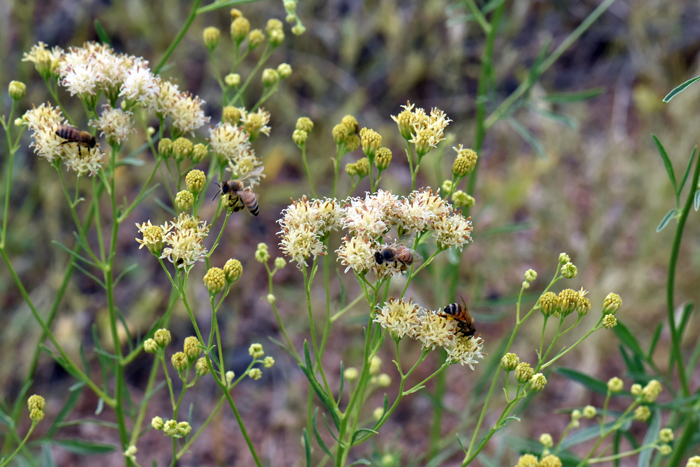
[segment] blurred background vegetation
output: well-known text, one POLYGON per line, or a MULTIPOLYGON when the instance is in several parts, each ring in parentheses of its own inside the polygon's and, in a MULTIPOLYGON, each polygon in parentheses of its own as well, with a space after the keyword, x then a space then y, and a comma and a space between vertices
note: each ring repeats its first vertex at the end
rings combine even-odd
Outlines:
MULTIPOLYGON (((618 317, 645 346, 665 313, 665 281, 673 228, 656 233, 656 227, 673 204, 673 192, 650 134, 656 134, 681 172, 697 139, 698 85, 670 104, 662 104, 661 98, 676 85, 700 73, 700 4, 691 1, 619 0, 535 83, 528 102, 510 115, 538 141, 527 141, 504 120, 490 128, 481 151, 472 214, 475 241, 463 253, 457 277, 458 291, 469 303, 488 352, 512 326, 515 297, 528 267, 540 272, 539 288, 553 273, 558 253, 567 251, 580 272, 567 286, 588 288, 594 309, 611 290, 621 295, 625 303, 618 317), (563 103, 560 94, 594 89, 595 98, 563 103)), ((306 147, 318 193, 327 193, 335 147, 330 130, 345 114, 354 114, 361 125, 376 129, 394 152, 393 163, 383 177, 383 187, 405 196, 411 187, 402 138, 391 118, 408 99, 423 108, 438 107, 453 119, 443 151, 426 157, 418 185, 439 187, 454 159, 451 145, 473 145, 475 97, 485 36, 459 0, 399 1, 306 1, 297 10, 308 31, 295 37, 286 25, 286 43, 276 51, 269 64, 290 63, 295 73, 265 105, 272 115, 272 136, 256 140, 253 147, 265 162, 267 179, 256 189, 262 213, 255 219, 242 212, 230 220, 218 258, 240 258, 246 273, 219 317, 224 322, 228 360, 245 368, 249 343, 262 342, 279 363, 260 382, 240 385, 235 396, 260 454, 276 466, 300 465, 306 398, 306 380, 293 361, 266 339, 277 334, 274 317, 263 297, 267 294, 265 270, 252 257, 256 243, 266 241, 275 257, 279 214, 290 200, 310 191, 304 177, 300 151, 290 140, 297 117, 308 116, 316 123, 306 147)), ((38 41, 67 48, 97 38, 94 21, 99 20, 117 51, 144 57, 155 65, 180 28, 191 6, 190 2, 165 0, 119 2, 64 0, 46 2, 28 0, 0 2, 0 85, 19 79, 29 86, 23 105, 38 104, 50 98, 33 65, 19 60, 38 41)), ((16 159, 8 252, 37 305, 45 309, 56 289, 68 256, 50 241, 73 245, 73 224, 52 168, 34 156, 27 143, 16 159)), ((495 46, 493 69, 498 85, 488 92, 490 111, 520 84, 548 39, 556 47, 598 5, 599 1, 522 1, 509 2, 495 46)), ((442 425, 445 436, 458 426, 477 379, 488 365, 482 362, 474 371, 453 366, 441 387, 407 398, 368 449, 376 453, 403 452, 404 462, 426 450, 433 392, 444 391, 442 425)), ((225 75, 231 60, 228 8, 198 16, 162 74, 207 101, 213 124, 219 120, 221 96, 202 39, 202 29, 213 24, 225 32, 215 54, 225 75)), ((140 266, 120 283, 119 300, 133 333, 144 332, 166 305, 170 287, 157 264, 135 243, 136 229, 123 228, 120 240, 121 268, 136 263, 140 266)), ((17 393, 40 332, 5 269, 0 268, 1 395, 11 401, 17 393)), ((576 384, 553 373, 544 395, 533 399, 522 420, 494 437, 493 447, 550 432, 556 437, 570 419, 555 409, 578 407, 603 400, 576 384)), ((106 335, 103 295, 90 279, 76 271, 53 330, 76 357, 81 342, 92 356, 93 329, 106 335)), ((211 436, 198 440, 181 465, 249 465, 234 419, 226 412, 212 425, 211 436)), ((612 332, 599 332, 560 363, 604 380, 626 374, 612 332)), ((677 276, 677 302, 700 299, 700 220, 694 211, 689 218, 677 276)), ((33 391, 47 396, 49 420, 54 403, 58 411, 74 380, 47 356, 42 358, 33 391)), ((343 333, 334 333, 326 362, 331 369, 358 364, 362 321, 347 317, 343 333)), ((293 323, 301 296, 301 274, 291 265, 277 275, 276 296, 285 321, 293 323)), ((266 1, 237 6, 260 29, 270 17, 285 19, 281 1, 266 1)), ((117 434, 93 424, 64 428, 59 434, 115 443, 117 434)), ((162 463, 169 459, 169 441, 159 433, 150 433, 140 451, 162 463)), ((410 294, 433 309, 448 303, 440 288, 416 288, 410 294)), ((516 341, 516 352, 525 360, 533 358, 540 324, 516 341)), ((163 223, 170 215, 148 200, 131 218, 163 223)), ((145 383, 149 355, 144 355, 127 376, 136 396, 145 383)), ((184 309, 177 309, 170 329, 179 341, 192 333, 184 309)), ((124 168, 122 192, 134 195, 145 175, 138 170, 124 168)), ((56 450, 57 465, 92 465, 96 459, 56 450)), ((201 408, 216 403, 214 384, 196 389, 193 401, 201 408)), ((91 417, 98 401, 85 391, 73 418, 91 417)), ((658 367, 667 368, 670 334, 663 332, 656 353, 658 367)), ((690 350, 700 329, 700 322, 692 318, 683 346, 690 350)), ((254 102, 263 90, 257 77, 247 99, 254 102)), ((101 457, 105 465, 121 465, 121 454, 101 457)), ((307 329, 293 327, 298 344, 307 336, 307 329)), ((9 112, 10 97, 3 91, 0 110, 9 112)), ((239 72, 245 78, 256 62, 248 60, 239 72)), ((395 376, 388 353, 382 370, 395 376)), ((341 196, 351 183, 341 171, 341 196)), ((359 150, 344 157, 343 164, 359 159, 359 150)), ((168 202, 161 186, 152 196, 168 202)), ((458 465, 458 454, 440 465, 458 465)), ((155 401, 148 416, 161 414, 155 401)), ((200 290, 202 308, 207 304, 206 291, 200 290)), ((152 164, 153 156, 145 152, 140 157, 152 164)))

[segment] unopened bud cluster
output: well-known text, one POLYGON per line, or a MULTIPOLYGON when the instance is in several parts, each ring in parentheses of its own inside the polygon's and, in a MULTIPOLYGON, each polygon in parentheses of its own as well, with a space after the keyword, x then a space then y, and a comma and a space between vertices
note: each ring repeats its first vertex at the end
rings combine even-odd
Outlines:
POLYGON ((44 412, 45 404, 45 399, 41 396, 35 394, 29 397, 27 401, 28 407, 30 414, 30 418, 33 423, 37 423, 44 419, 45 414, 44 412))
POLYGON ((455 178, 460 179, 471 173, 475 168, 478 158, 477 153, 471 149, 466 149, 460 144, 459 146, 452 148, 457 152, 457 156, 453 164, 452 171, 455 178))
POLYGON ((258 262, 262 263, 266 263, 269 260, 270 256, 267 245, 264 243, 259 243, 256 250, 255 254, 255 258, 258 262))
POLYGON ((217 267, 213 267, 208 270, 203 279, 204 284, 211 295, 215 295, 219 294, 223 290, 227 283, 227 277, 223 269, 217 267))
POLYGON ((296 124, 296 128, 292 136, 292 138, 295 144, 300 147, 304 146, 309 134, 313 128, 314 124, 308 117, 302 117, 297 120, 296 124))
POLYGON ((175 438, 183 438, 190 434, 192 429, 189 423, 185 421, 181 422, 177 422, 176 420, 171 420, 165 421, 160 417, 154 417, 151 422, 151 426, 158 431, 163 431, 165 435, 175 438))

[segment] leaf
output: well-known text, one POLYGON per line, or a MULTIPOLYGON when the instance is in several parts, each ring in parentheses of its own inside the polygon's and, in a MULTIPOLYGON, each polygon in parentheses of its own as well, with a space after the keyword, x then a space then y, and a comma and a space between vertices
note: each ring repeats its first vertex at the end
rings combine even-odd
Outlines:
POLYGON ((674 216, 676 213, 676 209, 672 209, 666 214, 657 227, 656 232, 659 232, 664 229, 674 216))
POLYGON ((81 455, 102 454, 113 452, 116 450, 116 446, 108 444, 90 442, 79 439, 62 439, 60 440, 53 440, 53 444, 63 448, 75 454, 81 455))
POLYGON ((466 454, 467 452, 467 450, 464 445, 458 434, 457 433, 456 438, 457 440, 459 445, 464 453, 466 454))
MULTIPOLYGON (((598 437, 600 436, 600 427, 597 423, 596 425, 581 429, 566 437, 561 443, 561 448, 565 449, 571 447, 598 437)), ((631 420, 620 427, 620 431, 627 431, 631 425, 631 420)), ((605 427, 606 431, 610 429, 617 421, 606 422, 605 427)))
POLYGON ((367 460, 363 458, 361 458, 349 465, 348 467, 355 465, 371 465, 371 463, 367 460))
POLYGON ((684 305, 683 310, 679 324, 677 328, 679 340, 681 338, 690 318, 690 316, 693 310, 694 306, 693 302, 689 302, 684 305))
POLYGON ((618 338, 621 342, 635 354, 644 357, 645 353, 642 349, 639 343, 626 326, 619 321, 617 326, 615 326, 614 330, 618 338))
POLYGON ((533 112, 546 118, 553 120, 566 126, 572 129, 578 129, 578 122, 573 118, 566 115, 542 109, 533 104, 528 104, 527 107, 533 112))
MULTIPOLYGON (((659 409, 656 409, 653 415, 653 417, 650 423, 643 441, 642 445, 650 444, 658 441, 661 424, 661 413, 659 409)), ((641 452, 638 459, 638 467, 648 467, 650 464, 652 456, 655 450, 656 449, 646 449, 641 452)))
POLYGON ((111 47, 111 43, 108 35, 98 19, 95 19, 94 23, 94 27, 98 37, 103 44, 110 45, 111 47))
POLYGON ((507 121, 516 132, 527 142, 531 145, 540 158, 547 160, 547 157, 544 148, 539 140, 522 125, 513 118, 508 118, 507 121))
POLYGON ((344 373, 345 371, 343 362, 341 359, 340 364, 340 381, 338 395, 338 403, 339 405, 342 398, 344 386, 345 379, 344 378, 344 373))
POLYGON ((325 424, 328 431, 331 435, 336 441, 337 442, 344 447, 345 447, 345 445, 331 429, 331 428, 328 423, 325 413, 323 413, 324 421, 325 424))
POLYGON ((640 364, 633 358, 629 355, 625 349, 624 345, 620 344, 619 349, 622 357, 629 372, 628 376, 635 374, 644 374, 643 364, 640 369, 640 364))
POLYGON ((302 438, 304 442, 304 446, 306 462, 306 466, 309 467, 311 466, 311 447, 310 442, 306 428, 303 428, 302 434, 302 438))
POLYGON ((605 382, 601 381, 577 371, 569 368, 557 368, 555 371, 565 377, 581 384, 592 391, 607 395, 607 385, 605 382))
POLYGON ((14 430, 15 424, 11 416, 3 411, 0 411, 0 424, 7 426, 9 428, 14 430))
POLYGON ((482 451, 477 457, 477 458, 481 463, 484 467, 500 467, 498 463, 493 459, 489 457, 485 454, 482 451))
POLYGON ((374 434, 378 434, 378 431, 376 431, 372 429, 365 428, 361 428, 356 431, 353 434, 350 445, 352 446, 355 445, 355 441, 357 440, 358 435, 362 434, 363 433, 367 433, 368 435, 367 437, 363 438, 363 440, 374 434))
POLYGON ((683 189, 689 175, 697 150, 697 147, 698 146, 694 147, 692 153, 691 152, 691 157, 687 166, 679 187, 679 194, 683 189))
POLYGON ((55 461, 52 454, 51 447, 51 443, 41 443, 42 453, 42 465, 45 467, 55 467, 56 465, 55 461))
POLYGON ((654 351, 660 337, 663 326, 663 322, 660 322, 657 326, 654 333, 650 344, 650 348, 647 357, 648 360, 651 360, 653 356, 654 351))
POLYGON ((542 98, 546 101, 553 103, 564 103, 580 101, 590 99, 598 96, 602 94, 606 91, 606 87, 597 87, 586 90, 564 93, 552 93, 542 98))
POLYGON ((674 188, 674 192, 678 195, 678 188, 675 176, 673 167, 669 157, 664 147, 656 136, 652 134, 653 139, 657 146, 659 152, 662 158, 666 170, 674 188))
POLYGON ((78 390, 72 391, 68 399, 59 413, 54 419, 52 424, 45 436, 47 438, 52 438, 65 418, 69 415, 77 403, 80 396, 82 392, 82 386, 78 390))
POLYGON ((699 77, 692 78, 686 81, 675 88, 670 92, 663 98, 663 102, 666 103, 670 102, 675 96, 683 91, 688 87, 700 79, 700 75, 699 77))
POLYGON ((698 211, 700 208, 700 188, 696 190, 694 197, 694 207, 695 211, 698 211))
POLYGON ((318 431, 316 421, 317 421, 318 407, 314 411, 312 418, 312 426, 316 440, 319 445, 326 455, 327 454, 330 458, 334 458, 333 457, 330 451, 325 444, 318 431))
POLYGON ((117 167, 125 165, 135 166, 140 167, 144 165, 145 163, 146 162, 141 159, 139 159, 131 157, 125 157, 117 162, 116 165, 117 167))
POLYGON ((300 366, 310 383, 312 387, 323 403, 328 409, 330 414, 333 418, 336 428, 340 428, 340 420, 335 410, 335 406, 330 400, 328 395, 321 386, 312 372, 313 366, 311 362, 308 345, 308 341, 304 341, 304 354, 306 362, 306 366, 300 364, 300 366))

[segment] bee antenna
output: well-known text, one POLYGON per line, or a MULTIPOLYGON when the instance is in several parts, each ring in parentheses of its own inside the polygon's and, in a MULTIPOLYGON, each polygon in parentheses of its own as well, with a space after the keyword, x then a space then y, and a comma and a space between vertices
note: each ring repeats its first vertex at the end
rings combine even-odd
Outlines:
POLYGON ((221 191, 221 185, 218 183, 212 181, 211 183, 216 185, 219 188, 212 199, 212 201, 214 201, 221 191))

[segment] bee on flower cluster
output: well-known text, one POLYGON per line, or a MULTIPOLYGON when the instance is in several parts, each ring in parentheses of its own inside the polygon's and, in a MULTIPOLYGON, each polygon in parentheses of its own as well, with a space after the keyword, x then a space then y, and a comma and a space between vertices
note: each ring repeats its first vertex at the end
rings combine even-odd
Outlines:
POLYGON ((247 173, 239 179, 233 179, 219 185, 219 190, 212 200, 216 198, 220 193, 224 196, 231 198, 235 197, 235 199, 231 199, 234 212, 240 211, 245 206, 253 216, 259 215, 259 206, 255 195, 251 187, 244 187, 243 182, 248 179, 262 175, 264 167, 260 166, 247 173))
POLYGON ((396 242, 381 249, 375 252, 374 256, 375 260, 378 265, 394 263, 393 266, 405 272, 412 264, 417 264, 423 261, 423 257, 414 250, 405 245, 412 239, 412 235, 403 235, 396 242))
POLYGON ((82 131, 70 125, 64 124, 59 127, 56 131, 56 135, 66 140, 60 144, 77 143, 80 155, 81 151, 81 147, 87 147, 88 151, 95 147, 97 144, 95 137, 90 133, 86 131, 82 131))
POLYGON ((441 316, 458 321, 458 331, 465 337, 472 337, 476 334, 475 321, 474 319, 470 314, 464 299, 460 297, 462 302, 463 303, 451 303, 445 307, 441 316))

